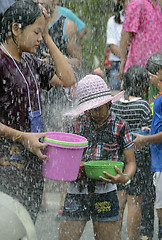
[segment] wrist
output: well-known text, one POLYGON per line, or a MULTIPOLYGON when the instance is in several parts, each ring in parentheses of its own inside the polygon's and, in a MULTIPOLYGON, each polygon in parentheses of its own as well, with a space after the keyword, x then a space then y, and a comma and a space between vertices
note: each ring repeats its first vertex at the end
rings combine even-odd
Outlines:
POLYGON ((126 63, 126 59, 128 59, 126 57, 122 58, 124 57, 121 57, 121 61, 122 63, 126 63))
POLYGON ((50 37, 49 33, 44 33, 43 36, 43 40, 46 46, 48 45, 50 41, 52 41, 51 37, 50 37))
POLYGON ((19 135, 17 135, 14 139, 14 141, 18 142, 22 142, 21 141, 23 135, 23 132, 20 132, 19 135))
POLYGON ((129 175, 125 173, 124 175, 126 180, 126 182, 124 184, 125 186, 129 184, 130 184, 131 180, 130 176, 129 175))

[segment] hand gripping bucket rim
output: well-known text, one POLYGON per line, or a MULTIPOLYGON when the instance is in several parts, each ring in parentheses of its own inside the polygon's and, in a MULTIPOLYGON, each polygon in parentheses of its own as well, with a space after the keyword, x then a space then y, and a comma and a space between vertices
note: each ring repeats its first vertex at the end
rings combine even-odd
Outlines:
POLYGON ((84 148, 87 147, 88 141, 87 143, 87 139, 79 135, 75 134, 60 132, 47 132, 47 139, 43 139, 43 142, 47 143, 47 146, 44 151, 44 154, 48 156, 49 160, 43 163, 43 176, 47 178, 59 181, 72 181, 76 180, 79 170, 81 160, 84 148), (53 140, 55 141, 53 141, 47 142, 48 139, 53 140))

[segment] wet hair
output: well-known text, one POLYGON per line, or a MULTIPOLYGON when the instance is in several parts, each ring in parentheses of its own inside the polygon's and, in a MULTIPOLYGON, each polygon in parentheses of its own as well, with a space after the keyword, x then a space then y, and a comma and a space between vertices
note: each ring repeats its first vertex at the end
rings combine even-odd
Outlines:
MULTIPOLYGON (((114 10, 113 10, 115 17, 115 22, 119 24, 123 24, 122 23, 120 15, 120 11, 124 8, 123 7, 120 3, 120 0, 118 0, 117 4, 114 6, 114 10)), ((123 1, 124 3, 124 0, 123 1)))
POLYGON ((143 97, 144 95, 144 91, 147 86, 148 86, 149 82, 149 74, 145 67, 140 65, 133 65, 129 67, 123 77, 123 89, 125 90, 125 94, 124 96, 127 101, 129 98, 129 96, 139 97, 143 97))
POLYGON ((36 19, 42 15, 43 14, 41 9, 38 4, 39 3, 36 3, 31 0, 19 0, 21 1, 17 1, 7 9, 5 13, 1 13, 0 18, 0 41, 3 42, 7 39, 8 36, 12 36, 12 37, 14 41, 12 30, 12 24, 14 23, 18 23, 20 28, 23 30, 27 26, 34 23, 36 19))
POLYGON ((162 68, 162 53, 158 53, 153 55, 149 58, 149 59, 146 65, 146 68, 150 73, 155 74, 159 71, 160 68, 162 68))

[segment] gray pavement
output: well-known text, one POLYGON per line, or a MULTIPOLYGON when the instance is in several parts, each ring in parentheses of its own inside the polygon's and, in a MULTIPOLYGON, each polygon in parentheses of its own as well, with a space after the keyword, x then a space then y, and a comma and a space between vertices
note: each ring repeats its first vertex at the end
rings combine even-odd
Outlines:
MULTIPOLYGON (((59 192, 53 192, 46 193, 48 207, 48 211, 39 213, 38 216, 36 224, 36 228, 38 239, 39 240, 57 240, 58 238, 58 230, 60 222, 60 221, 57 217, 56 219, 58 209, 59 209, 60 196, 59 192)), ((81 240, 94 240, 93 235, 92 223, 89 221, 86 226, 83 235, 82 234, 81 240)), ((127 240, 126 218, 127 218, 127 207, 124 214, 123 224, 122 235, 122 240, 127 240)), ((155 218, 155 228, 153 240, 158 240, 158 235, 157 237, 158 231, 158 226, 157 215, 155 218)), ((156 216, 156 211, 155 214, 156 216)))

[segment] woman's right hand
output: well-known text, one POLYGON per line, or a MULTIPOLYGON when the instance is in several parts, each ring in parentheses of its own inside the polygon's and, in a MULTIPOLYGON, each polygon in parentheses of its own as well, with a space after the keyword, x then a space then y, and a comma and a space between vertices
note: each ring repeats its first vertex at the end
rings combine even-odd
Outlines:
POLYGON ((44 143, 42 143, 38 140, 43 137, 46 137, 46 133, 38 133, 24 132, 19 140, 20 143, 31 152, 36 155, 42 160, 47 160, 48 158, 45 154, 44 156, 41 150, 42 150, 48 145, 44 143))
POLYGON ((43 14, 45 18, 45 27, 42 35, 44 42, 46 37, 47 36, 49 35, 49 28, 48 30, 49 24, 49 16, 45 8, 40 4, 39 5, 43 12, 43 14))

